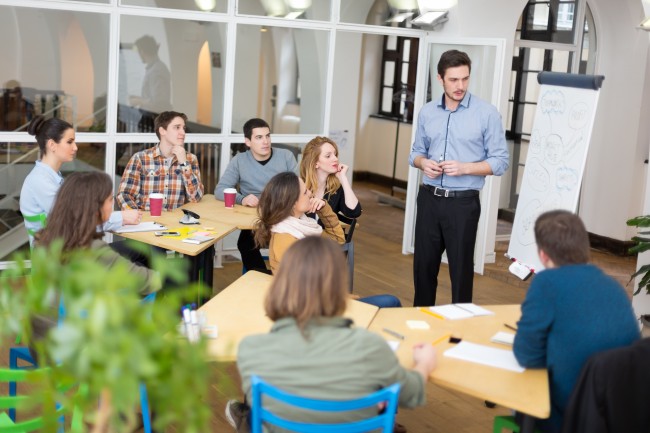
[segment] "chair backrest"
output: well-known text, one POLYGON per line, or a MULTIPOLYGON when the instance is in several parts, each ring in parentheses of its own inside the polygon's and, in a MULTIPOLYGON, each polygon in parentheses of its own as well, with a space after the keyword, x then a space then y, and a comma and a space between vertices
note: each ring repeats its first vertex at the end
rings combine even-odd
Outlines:
POLYGON ((346 433, 365 432, 378 429, 385 433, 392 433, 397 409, 400 384, 396 383, 388 387, 361 398, 342 401, 325 400, 302 397, 283 391, 265 382, 259 376, 251 376, 252 390, 251 427, 252 433, 262 433, 262 424, 267 423, 296 432, 313 433, 346 433), (386 403, 385 410, 380 414, 363 420, 343 423, 323 424, 316 424, 293 421, 281 418, 264 408, 262 399, 265 395, 292 407, 323 412, 339 412, 352 411, 376 406, 380 403, 386 403))
POLYGON ((23 214, 23 218, 25 222, 25 226, 30 240, 30 244, 33 243, 33 239, 35 234, 36 233, 45 227, 47 220, 47 213, 41 213, 36 215, 27 215, 23 214))
POLYGON ((341 214, 338 214, 339 221, 340 221, 348 225, 348 227, 344 230, 345 232, 345 243, 349 243, 353 241, 352 240, 357 221, 357 219, 355 218, 348 218, 341 214))
POLYGON ((631 345, 598 353, 592 356, 585 364, 566 408, 562 433, 588 433, 598 431, 650 432, 650 412, 648 408, 648 384, 650 384, 650 370, 648 361, 650 357, 650 338, 645 338, 631 345))
MULTIPOLYGON (((8 415, 2 411, 9 409, 29 408, 34 409, 34 405, 38 406, 41 401, 40 396, 33 394, 28 396, 24 395, 6 396, 0 396, 0 430, 4 433, 23 433, 41 430, 47 425, 55 425, 59 423, 61 416, 70 412, 66 407, 60 406, 54 409, 54 403, 52 406, 52 413, 48 416, 49 422, 42 416, 33 417, 29 419, 14 423, 8 415)), ((0 369, 0 384, 15 382, 31 383, 46 379, 50 370, 46 368, 26 370, 0 369)), ((71 430, 74 432, 82 432, 81 414, 79 410, 74 410, 74 415, 71 430)), ((39 392, 36 390, 32 387, 32 392, 39 392)))

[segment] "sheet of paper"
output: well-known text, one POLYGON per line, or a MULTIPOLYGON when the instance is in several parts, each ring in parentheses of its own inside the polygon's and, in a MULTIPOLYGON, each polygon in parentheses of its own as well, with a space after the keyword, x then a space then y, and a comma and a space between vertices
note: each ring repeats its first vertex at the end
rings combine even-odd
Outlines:
POLYGON ((503 369, 520 373, 526 370, 519 365, 514 356, 513 352, 510 350, 499 349, 473 343, 462 341, 454 347, 444 352, 444 356, 463 360, 489 366, 503 369))
POLYGON ((495 315, 493 314, 495 313, 491 311, 477 305, 473 303, 460 303, 456 304, 452 304, 454 305, 470 312, 475 316, 495 315))
POLYGON ((407 320, 406 323, 409 328, 412 329, 426 330, 430 329, 430 325, 427 322, 419 320, 407 320))
POLYGON ((399 341, 391 340, 386 340, 387 343, 393 352, 397 351, 400 345, 400 343, 399 341))
POLYGON ((514 341, 515 334, 500 331, 495 334, 495 335, 491 337, 491 341, 497 343, 509 345, 513 345, 514 341))
POLYGON ((136 225, 125 225, 113 231, 116 233, 128 233, 165 230, 167 228, 163 225, 155 222, 142 222, 136 225))
POLYGON ((458 307, 452 304, 448 304, 450 305, 445 305, 430 307, 431 311, 444 317, 448 319, 453 320, 469 318, 474 316, 474 314, 467 310, 458 307))

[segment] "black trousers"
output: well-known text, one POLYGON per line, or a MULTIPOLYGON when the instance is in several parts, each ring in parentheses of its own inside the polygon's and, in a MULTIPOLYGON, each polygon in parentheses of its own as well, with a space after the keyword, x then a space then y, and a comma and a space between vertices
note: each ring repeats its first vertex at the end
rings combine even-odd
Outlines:
POLYGON ((247 270, 254 270, 263 272, 267 271, 266 265, 259 249, 256 245, 254 239, 252 230, 241 230, 241 232, 237 244, 238 249, 241 255, 243 267, 247 270))
POLYGON ((446 198, 434 195, 433 191, 421 186, 418 194, 415 232, 414 269, 414 306, 430 306, 435 304, 438 283, 437 279, 443 253, 446 249, 448 260, 452 294, 452 303, 472 301, 474 265, 473 257, 479 218, 481 210, 479 196, 446 198))

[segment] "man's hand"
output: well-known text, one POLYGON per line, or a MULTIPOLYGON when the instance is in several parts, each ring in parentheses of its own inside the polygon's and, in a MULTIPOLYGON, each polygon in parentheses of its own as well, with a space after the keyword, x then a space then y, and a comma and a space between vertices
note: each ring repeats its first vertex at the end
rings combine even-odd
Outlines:
POLYGON ((252 194, 247 195, 249 196, 244 197, 242 201, 242 205, 250 207, 257 207, 259 202, 259 198, 252 194))
POLYGON ((442 169, 439 164, 434 161, 429 159, 421 158, 419 161, 419 168, 423 171, 424 175, 432 179, 438 177, 442 173, 442 169))
POLYGON ((177 159, 180 164, 187 162, 187 155, 184 146, 178 145, 173 145, 171 149, 172 154, 176 156, 177 159))
POLYGON ((440 162, 439 166, 443 173, 448 176, 459 176, 469 174, 469 173, 466 169, 468 164, 453 160, 448 161, 444 161, 440 162))
POLYGON ((123 225, 132 225, 139 224, 141 220, 142 216, 142 212, 138 210, 125 210, 121 211, 123 221, 123 225))

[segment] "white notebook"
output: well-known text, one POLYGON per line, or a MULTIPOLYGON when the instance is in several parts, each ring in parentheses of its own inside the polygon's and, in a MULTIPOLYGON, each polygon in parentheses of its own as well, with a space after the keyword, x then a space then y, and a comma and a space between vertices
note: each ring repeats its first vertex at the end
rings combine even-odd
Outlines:
POLYGON ((430 307, 431 311, 450 320, 463 319, 477 316, 492 315, 495 313, 472 303, 459 303, 457 304, 452 304, 430 307))
POLYGON ((132 233, 136 232, 157 231, 165 230, 167 228, 163 225, 155 222, 142 222, 135 225, 125 225, 113 231, 116 233, 132 233))
POLYGON ((182 242, 184 242, 194 244, 200 244, 214 239, 214 237, 197 234, 182 240, 182 242))
POLYGON ((512 346, 514 344, 514 340, 515 334, 500 331, 495 334, 495 335, 491 337, 491 341, 495 343, 498 343, 512 346))

